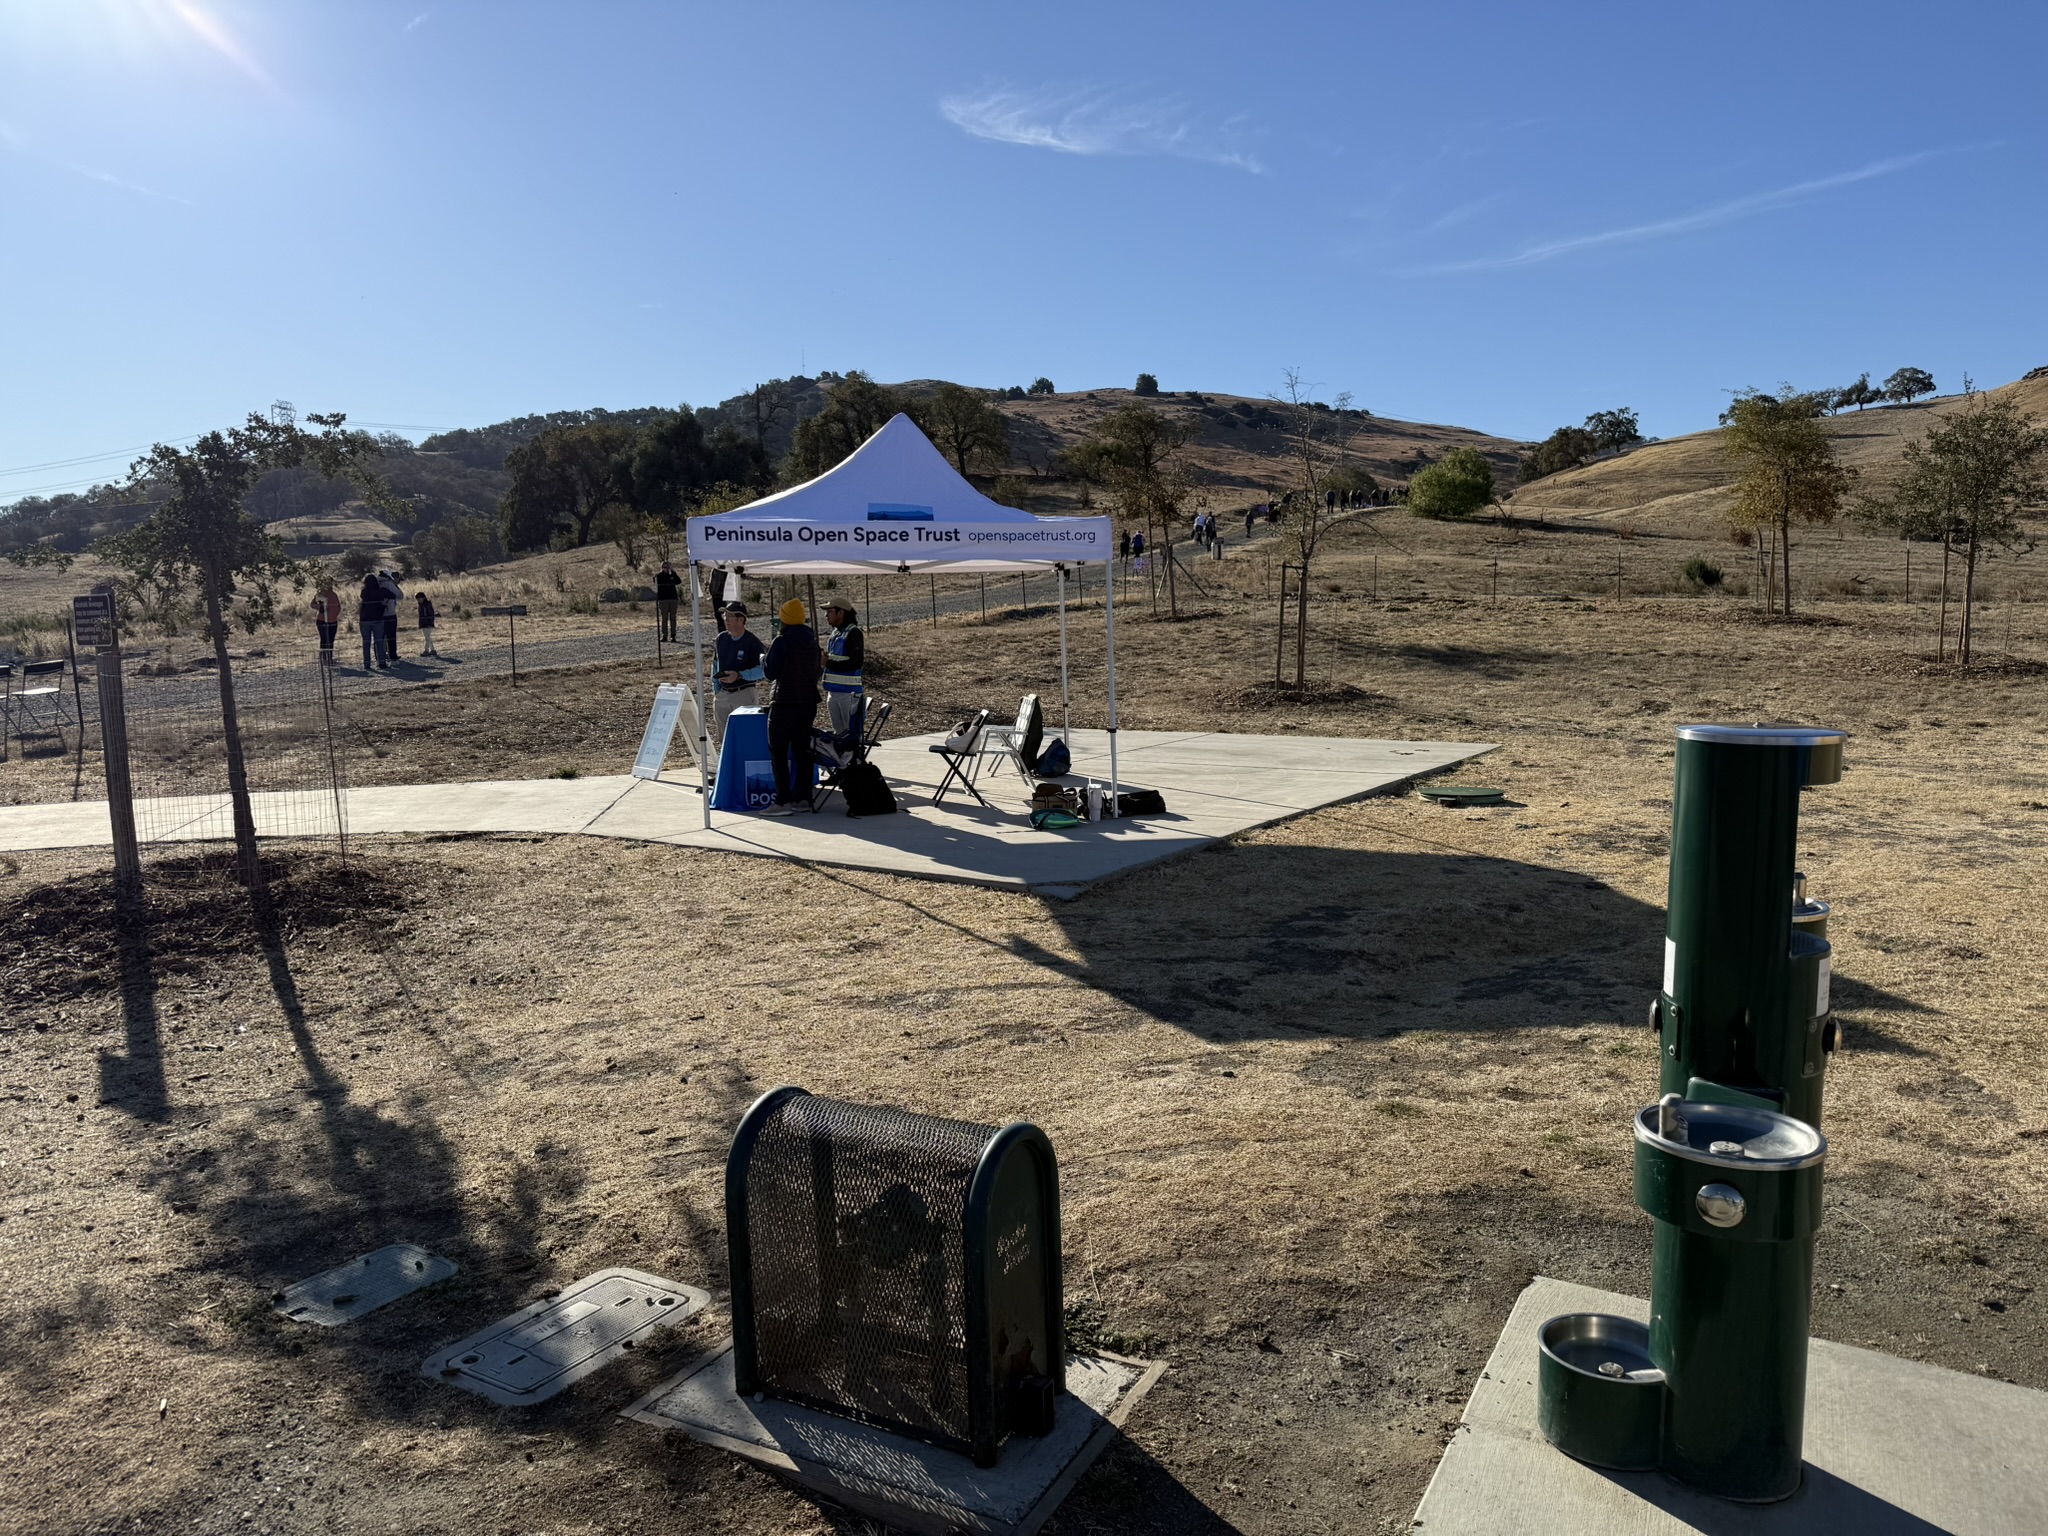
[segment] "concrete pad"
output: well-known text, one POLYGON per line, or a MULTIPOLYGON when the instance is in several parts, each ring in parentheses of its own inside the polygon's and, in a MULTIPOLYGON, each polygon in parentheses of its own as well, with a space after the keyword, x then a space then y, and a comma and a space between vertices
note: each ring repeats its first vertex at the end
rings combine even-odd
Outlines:
POLYGON ((1109 1441, 1130 1410, 1165 1370, 1164 1364, 1109 1357, 1069 1357, 1066 1376, 1067 1394, 1058 1400, 1053 1430, 1044 1437, 1013 1436, 1003 1445, 996 1467, 980 1470, 969 1457, 854 1421, 769 1398, 741 1399, 734 1389, 732 1351, 728 1345, 706 1355, 624 1411, 624 1416, 682 1433, 747 1458, 828 1499, 901 1530, 937 1536, 1029 1536, 1041 1526, 1109 1441))
MULTIPOLYGON (((897 816, 849 819, 836 800, 821 814, 780 819, 714 811, 706 830, 694 785, 678 780, 642 781, 585 829, 589 832, 807 862, 1073 896, 1090 884, 1256 827, 1398 786, 1494 750, 1481 744, 1128 731, 1119 733, 1118 768, 1122 784, 1160 789, 1167 802, 1166 815, 1087 824, 1064 832, 1038 831, 1028 825, 1027 785, 1004 765, 985 772, 980 785, 993 810, 955 791, 937 806, 931 801, 945 765, 928 747, 943 738, 936 734, 884 742, 873 755, 899 800, 897 816)), ((1071 743, 1076 778, 1108 779, 1108 733, 1076 730, 1071 743)))
MULTIPOLYGON (((587 778, 367 787, 348 791, 347 820, 352 834, 524 832, 605 836, 1038 892, 1068 898, 1093 883, 1257 827, 1406 784, 1493 751, 1491 745, 1216 733, 1123 731, 1117 741, 1121 783, 1162 791, 1167 814, 1041 832, 1029 827, 1026 783, 1005 764, 985 769, 981 786, 993 810, 956 791, 933 805, 944 762, 929 750, 939 734, 885 741, 874 759, 897 793, 898 815, 855 819, 834 799, 823 813, 782 819, 713 810, 707 829, 695 776, 686 769, 648 780, 624 774, 587 778)), ((104 803, 0 807, 0 851, 105 845, 111 840, 104 803)), ((1109 734, 1077 730, 1071 743, 1076 778, 1109 779, 1109 734)), ((259 832, 284 825, 278 796, 253 796, 259 832)), ((184 836, 197 837, 211 822, 193 821, 184 836)))
POLYGON ((1417 1512, 1414 1526, 1426 1536, 1796 1536, 2011 1536, 2048 1532, 2048 1394, 1817 1339, 1810 1346, 1803 1486, 1793 1497, 1775 1505, 1740 1505, 1699 1494, 1658 1473, 1610 1473, 1574 1461, 1544 1441, 1536 1423, 1537 1330, 1550 1316, 1595 1310, 1647 1321, 1647 1301, 1538 1277, 1519 1297, 1417 1512))

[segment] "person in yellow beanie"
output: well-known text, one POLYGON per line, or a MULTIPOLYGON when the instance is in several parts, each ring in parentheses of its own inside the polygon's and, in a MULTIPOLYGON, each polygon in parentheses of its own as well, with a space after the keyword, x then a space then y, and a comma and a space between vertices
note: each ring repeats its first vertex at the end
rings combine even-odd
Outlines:
POLYGON ((792 598, 779 609, 781 629, 763 660, 764 675, 775 684, 768 710, 769 745, 777 792, 776 804, 763 809, 763 815, 789 815, 799 806, 810 805, 813 781, 811 738, 820 697, 818 688, 823 673, 820 646, 804 602, 792 598))

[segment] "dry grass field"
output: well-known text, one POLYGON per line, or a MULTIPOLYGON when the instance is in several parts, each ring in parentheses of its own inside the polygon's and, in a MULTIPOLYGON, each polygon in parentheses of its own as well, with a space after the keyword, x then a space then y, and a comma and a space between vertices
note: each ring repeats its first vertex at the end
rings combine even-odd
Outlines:
MULTIPOLYGON (((1836 998, 1848 1041, 1829 1071, 1830 1166, 1814 1325, 1819 1335, 2048 1389, 2048 1068, 2048 932, 2035 894, 2048 845, 2048 627, 2026 559, 1994 566, 1982 666, 1965 675, 1934 661, 1931 594, 1896 592, 1896 546, 1823 530, 1795 550, 1804 613, 1773 625, 1741 596, 1677 591, 1687 555, 1737 556, 1700 521, 1639 527, 1555 512, 1540 525, 1441 527, 1394 514, 1349 523, 1317 580, 1309 699, 1277 695, 1263 554, 1199 566, 1176 623, 1134 582, 1118 622, 1125 725, 1488 740, 1502 749, 1459 776, 1504 787, 1506 807, 1453 813, 1408 794, 1331 808, 1097 888, 1070 902, 623 843, 506 837, 389 839, 333 854, 278 848, 279 928, 266 934, 211 874, 159 866, 142 932, 115 923, 102 854, 0 858, 0 1371, 15 1431, 0 1440, 0 1527, 59 1532, 867 1532, 713 1451, 615 1416, 719 1331, 716 1316, 533 1411, 502 1410, 417 1376, 430 1350, 583 1273, 625 1263, 724 1292, 721 1158, 743 1105, 776 1082, 984 1120, 1036 1119, 1060 1149, 1074 1338, 1168 1359, 1173 1367, 1049 1528, 1056 1533, 1402 1531, 1516 1292, 1535 1272, 1644 1294, 1650 1229, 1630 1200, 1627 1114, 1656 1091, 1644 1009, 1658 977, 1674 724, 1687 719, 1800 719, 1850 730, 1850 774, 1807 799, 1800 854, 1817 894, 1835 903, 1836 998), (334 1332, 282 1324, 266 1298, 287 1281, 400 1237, 456 1258, 458 1279, 334 1332)), ((622 771, 657 677, 652 662, 381 692, 349 703, 356 782, 622 771)), ((908 732, 1057 683, 1052 620, 1009 613, 876 632, 877 686, 908 732)), ((1101 724, 1100 609, 1074 624, 1074 723, 1101 724)), ((44 798, 48 765, 0 764, 0 799, 44 798)))

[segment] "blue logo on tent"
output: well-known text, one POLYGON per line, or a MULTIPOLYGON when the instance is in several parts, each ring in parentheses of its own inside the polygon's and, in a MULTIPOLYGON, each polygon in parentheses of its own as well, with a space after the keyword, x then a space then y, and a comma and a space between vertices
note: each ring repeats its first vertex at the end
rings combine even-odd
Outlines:
POLYGON ((867 507, 867 521, 934 521, 934 513, 932 507, 916 505, 872 502, 867 507))

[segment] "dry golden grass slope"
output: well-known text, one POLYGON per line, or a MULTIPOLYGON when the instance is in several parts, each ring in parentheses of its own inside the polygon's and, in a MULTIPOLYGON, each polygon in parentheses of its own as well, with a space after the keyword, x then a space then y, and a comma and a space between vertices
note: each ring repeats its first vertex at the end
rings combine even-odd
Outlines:
MULTIPOLYGON (((1716 429, 1649 444, 1623 456, 1549 477, 1514 493, 1514 509, 1639 522, 1666 532, 1689 531, 1700 523, 1718 520, 1733 500, 1733 475, 1721 448, 1721 432, 1716 429)), ((1841 459, 1868 479, 1883 482, 1906 444, 1924 435, 1940 418, 1960 409, 1964 396, 1950 395, 1917 404, 1845 412, 1828 420, 1841 459)), ((1989 393, 2014 398, 2034 417, 2048 422, 2048 376, 2006 384, 1989 393)))
MULTIPOLYGON (((1199 484, 1262 494, 1292 487, 1294 466, 1280 410, 1271 399, 1186 391, 1141 398, 1130 390, 1100 389, 1001 403, 1010 424, 1012 453, 1018 468, 1043 468, 1054 452, 1075 447, 1111 410, 1140 403, 1191 429, 1189 457, 1199 484)), ((1460 447, 1476 448, 1492 462, 1497 477, 1510 484, 1526 444, 1463 427, 1418 423, 1376 415, 1338 417, 1334 413, 1322 418, 1327 442, 1343 444, 1350 460, 1382 480, 1404 482, 1416 469, 1460 447)))

